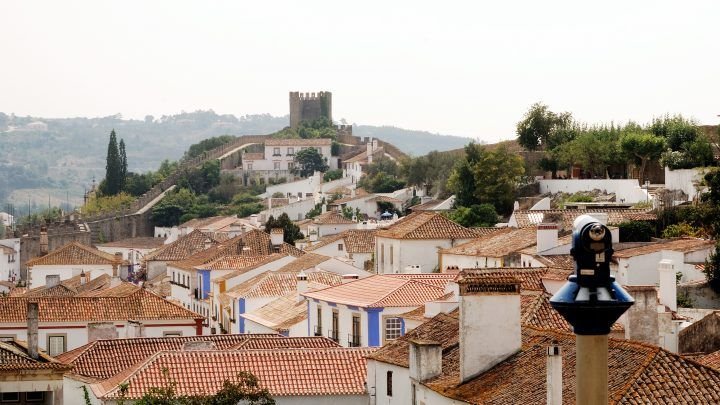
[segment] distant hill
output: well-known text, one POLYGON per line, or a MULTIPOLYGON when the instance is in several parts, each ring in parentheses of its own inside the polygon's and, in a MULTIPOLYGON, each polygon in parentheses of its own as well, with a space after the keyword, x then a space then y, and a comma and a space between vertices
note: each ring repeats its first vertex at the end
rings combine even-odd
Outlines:
MULTIPOLYGON (((269 134, 288 126, 289 116, 278 117, 267 114, 242 116, 220 115, 210 110, 157 117, 148 116, 143 120, 123 119, 120 115, 95 118, 60 118, 22 117, 0 113, 0 211, 4 210, 6 202, 14 203, 18 207, 27 207, 29 201, 32 206, 46 207, 49 198, 54 206, 69 199, 71 206, 82 204, 83 189, 91 186, 93 177, 99 182, 104 176, 108 140, 110 131, 115 128, 118 138, 124 139, 127 149, 129 169, 135 172, 155 170, 163 159, 177 160, 193 144, 210 137, 229 134, 234 135, 269 134)), ((468 138, 441 135, 386 126, 381 127, 358 125, 353 128, 355 135, 376 137, 393 144, 410 155, 421 155, 433 150, 441 151, 459 148, 470 142, 468 138)))

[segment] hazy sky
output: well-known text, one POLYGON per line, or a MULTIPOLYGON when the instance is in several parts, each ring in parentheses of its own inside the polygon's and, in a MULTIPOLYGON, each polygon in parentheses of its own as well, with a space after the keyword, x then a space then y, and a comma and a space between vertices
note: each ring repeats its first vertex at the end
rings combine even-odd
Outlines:
POLYGON ((556 111, 567 110, 583 121, 646 121, 665 112, 686 114, 708 124, 718 123, 720 111, 720 1, 529 1, 525 2, 315 1, 50 1, 3 1, 0 5, 0 112, 50 117, 123 115, 130 118, 206 109, 238 115, 259 113, 288 114, 288 91, 333 91, 333 117, 361 124, 390 125, 490 140, 513 138, 515 125, 532 102, 543 101, 556 111))

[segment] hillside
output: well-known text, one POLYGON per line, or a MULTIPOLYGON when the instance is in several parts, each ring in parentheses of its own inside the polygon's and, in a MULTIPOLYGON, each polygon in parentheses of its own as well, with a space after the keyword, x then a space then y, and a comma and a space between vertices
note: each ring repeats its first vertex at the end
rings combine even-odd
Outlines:
MULTIPOLYGON (((4 209, 5 203, 10 202, 19 207, 35 206, 42 207, 46 205, 49 197, 53 206, 69 199, 71 206, 82 204, 83 190, 90 186, 94 177, 98 181, 104 177, 106 151, 109 132, 115 128, 119 139, 125 139, 130 171, 141 172, 156 169, 164 159, 176 160, 180 158, 190 145, 210 137, 227 134, 233 135, 268 134, 283 128, 288 124, 288 116, 276 117, 266 114, 237 117, 233 115, 220 115, 210 110, 159 117, 148 116, 143 120, 124 119, 120 116, 93 118, 59 118, 21 117, 0 113, 0 209, 4 209)), ((359 125, 354 128, 355 135, 377 137, 393 144, 412 155, 421 155, 433 150, 446 150, 462 147, 469 139, 455 136, 444 136, 423 131, 414 131, 391 127, 379 127, 359 125)))

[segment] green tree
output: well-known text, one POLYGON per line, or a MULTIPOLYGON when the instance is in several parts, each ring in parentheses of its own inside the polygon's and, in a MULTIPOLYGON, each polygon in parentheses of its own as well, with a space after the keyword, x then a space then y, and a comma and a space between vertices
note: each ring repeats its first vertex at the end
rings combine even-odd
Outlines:
POLYGON ((321 172, 327 171, 329 167, 325 158, 314 148, 306 148, 296 153, 294 158, 295 166, 292 170, 293 173, 302 177, 308 177, 313 175, 316 171, 321 172))
POLYGON ((343 175, 343 170, 341 169, 336 169, 334 170, 330 170, 326 172, 325 173, 323 177, 323 181, 327 182, 340 179, 343 175))
POLYGON ((491 204, 477 204, 470 207, 458 207, 448 215, 449 218, 463 226, 468 227, 491 227, 499 222, 499 218, 495 209, 491 204))
POLYGON ((276 219, 272 216, 269 217, 266 223, 265 228, 265 233, 270 233, 271 229, 278 228, 282 228, 284 232, 284 240, 286 243, 294 245, 295 240, 302 239, 303 235, 298 226, 291 221, 287 213, 283 213, 276 219))
POLYGON ((187 214, 191 214, 193 206, 197 203, 197 196, 189 190, 185 188, 181 188, 176 191, 167 193, 164 198, 153 207, 152 212, 152 217, 153 223, 157 226, 175 226, 180 224, 183 216, 187 214))
POLYGON ((665 148, 665 139, 659 136, 649 133, 631 132, 622 136, 620 140, 620 148, 622 152, 627 159, 640 164, 640 169, 639 178, 642 183, 645 179, 644 174, 649 161, 659 158, 665 148))
POLYGON ((233 141, 236 137, 229 135, 223 135, 205 139, 197 143, 190 146, 184 156, 185 159, 191 159, 198 156, 202 155, 204 152, 209 151, 222 145, 233 141))
POLYGON ((451 176, 448 186, 456 195, 456 206, 471 206, 477 204, 490 204, 494 206, 497 212, 504 215, 512 212, 516 189, 524 172, 524 162, 520 156, 509 151, 506 145, 502 144, 492 150, 487 150, 480 145, 471 144, 466 147, 466 159, 460 162, 451 176))
POLYGON ((655 234, 655 227, 651 223, 644 221, 626 221, 618 224, 620 242, 649 242, 655 234))
POLYGON ((117 138, 114 129, 110 132, 110 137, 108 145, 106 161, 106 174, 104 179, 100 186, 100 190, 103 195, 110 196, 118 194, 122 189, 122 162, 118 147, 117 138))
POLYGON ((568 140, 567 138, 570 133, 564 130, 572 125, 572 116, 569 112, 559 113, 552 112, 547 105, 538 102, 532 105, 521 121, 517 125, 516 131, 519 144, 529 150, 543 149, 549 150, 568 140))
POLYGON ((162 369, 166 382, 164 387, 154 387, 134 404, 139 405, 235 405, 240 403, 251 405, 271 405, 275 404, 267 389, 261 388, 256 377, 248 372, 241 372, 235 379, 224 381, 222 388, 213 394, 199 395, 177 395, 177 383, 170 379, 168 369, 162 369))
POLYGON ((128 173, 128 166, 126 150, 124 139, 121 139, 119 143, 120 168, 121 190, 125 190, 126 181, 128 173))
POLYGON ((219 160, 211 160, 203 163, 200 167, 186 170, 178 180, 178 187, 187 188, 198 194, 204 194, 209 192, 214 187, 220 184, 220 164, 219 160))

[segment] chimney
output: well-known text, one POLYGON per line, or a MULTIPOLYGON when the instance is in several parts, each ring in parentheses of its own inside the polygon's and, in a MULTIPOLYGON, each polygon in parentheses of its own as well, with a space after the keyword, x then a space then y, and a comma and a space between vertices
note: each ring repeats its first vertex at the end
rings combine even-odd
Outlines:
POLYGON ((557 341, 553 341, 551 345, 547 347, 547 381, 546 385, 547 395, 547 405, 562 405, 562 353, 557 341))
POLYGON ((558 241, 558 225, 554 223, 542 223, 537 226, 537 233, 536 252, 538 253, 557 247, 558 241))
POLYGON ((309 225, 308 230, 309 236, 309 240, 312 242, 314 242, 318 240, 318 231, 316 227, 310 227, 309 225))
POLYGON ((48 239, 47 228, 44 226, 42 226, 40 232, 40 236, 39 240, 40 246, 40 256, 44 256, 48 254, 48 239))
POLYGON ((267 207, 268 209, 272 209, 272 197, 268 197, 267 202, 267 207))
POLYGON ((83 271, 85 270, 81 270, 80 279, 80 285, 85 285, 87 282, 87 277, 85 272, 83 271))
POLYGON ((366 146, 366 151, 367 159, 368 163, 372 163, 373 146, 371 142, 368 142, 366 146))
POLYGON ((462 275, 458 281, 460 293, 459 301, 460 341, 460 384, 488 370, 520 350, 521 346, 520 305, 520 283, 517 278, 490 274, 462 275))
POLYGON ((278 246, 282 245, 284 238, 284 229, 282 228, 272 228, 270 232, 271 244, 274 246, 278 246))
POLYGON ((348 283, 359 279, 359 276, 356 274, 343 274, 342 277, 342 284, 348 283))
POLYGON ((113 269, 113 278, 118 278, 120 277, 120 273, 119 268, 121 266, 123 259, 123 255, 121 252, 117 252, 114 254, 115 260, 115 262, 112 267, 113 269))
POLYGON ((212 341, 198 340, 196 341, 187 341, 183 343, 181 351, 198 351, 217 350, 217 345, 212 341))
POLYGON ((304 300, 304 296, 301 295, 306 292, 307 292, 308 288, 308 278, 307 274, 303 271, 300 271, 297 275, 297 283, 298 301, 300 301, 304 300))
POLYGON ((250 221, 253 226, 257 227, 259 226, 259 222, 258 215, 256 214, 254 214, 250 216, 250 221))
POLYGON ((212 240, 209 238, 207 238, 204 242, 204 249, 206 250, 211 248, 212 246, 212 240))
POLYGON ((321 209, 321 214, 325 214, 327 211, 327 204, 322 204, 321 209))
POLYGON ((28 328, 27 333, 27 339, 28 355, 33 359, 37 360, 39 356, 38 347, 38 333, 39 311, 39 304, 36 302, 28 301, 27 306, 27 324, 28 328))
POLYGON ((625 314, 625 338, 657 345, 659 341, 659 331, 657 306, 658 302, 656 286, 627 286, 625 287, 630 296, 634 299, 634 305, 629 308, 625 314))
POLYGON ((674 269, 674 262, 668 259, 664 259, 659 262, 658 268, 659 276, 659 298, 660 304, 667 306, 671 311, 677 311, 677 284, 676 273, 674 269))
POLYGON ((442 371, 442 348, 439 342, 415 339, 411 339, 409 349, 409 375, 412 380, 419 382, 425 381, 440 375, 442 371))
POLYGON ((231 224, 229 228, 229 237, 232 238, 239 236, 242 232, 242 228, 241 224, 236 222, 236 223, 231 224))
POLYGON ((142 324, 138 321, 128 320, 126 324, 126 338, 136 338, 144 336, 144 329, 142 324))
POLYGON ((60 276, 58 275, 46 275, 45 286, 47 288, 51 288, 56 286, 60 284, 60 276))

